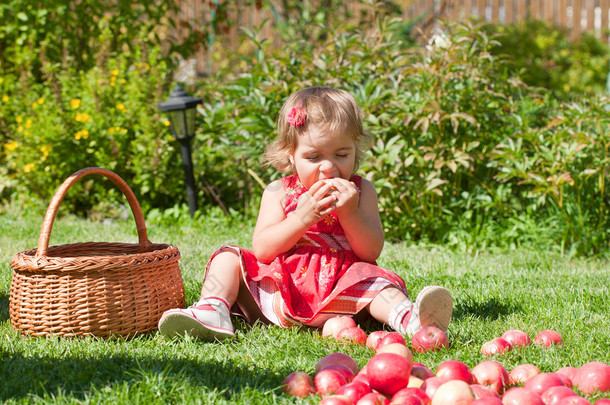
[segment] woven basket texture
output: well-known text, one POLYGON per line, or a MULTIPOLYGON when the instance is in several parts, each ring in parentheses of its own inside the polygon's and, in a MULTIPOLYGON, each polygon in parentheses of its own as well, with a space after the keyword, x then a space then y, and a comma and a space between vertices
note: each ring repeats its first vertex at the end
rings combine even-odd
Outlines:
POLYGON ((152 243, 147 239, 143 216, 138 203, 130 189, 118 175, 105 169, 97 168, 85 168, 71 175, 57 191, 47 211, 40 235, 38 248, 17 253, 10 262, 14 271, 10 289, 9 312, 12 325, 23 335, 36 336, 54 335, 67 337, 93 335, 98 337, 121 336, 132 336, 156 329, 158 320, 166 310, 184 306, 184 286, 179 266, 180 252, 176 246, 152 243), (103 175, 113 181, 125 194, 132 210, 138 231, 139 243, 84 242, 48 247, 52 226, 59 204, 72 184, 85 175, 93 173, 103 175))

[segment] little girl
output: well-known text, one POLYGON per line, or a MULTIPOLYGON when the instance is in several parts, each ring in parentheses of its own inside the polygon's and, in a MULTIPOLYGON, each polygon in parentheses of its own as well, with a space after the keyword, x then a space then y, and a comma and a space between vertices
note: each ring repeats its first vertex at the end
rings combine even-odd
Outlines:
POLYGON ((233 246, 224 246, 214 253, 207 266, 200 300, 188 309, 173 309, 164 313, 159 322, 160 333, 168 337, 187 334, 204 340, 222 339, 235 335, 229 312, 242 314, 250 323, 258 319, 285 327, 301 324, 319 328, 331 317, 342 315, 352 316, 365 309, 377 320, 410 337, 424 326, 432 325, 447 330, 453 310, 452 296, 444 287, 425 287, 414 302, 409 300, 404 281, 392 272, 377 266, 375 262, 382 250, 384 239, 374 186, 368 181, 354 174, 361 160, 369 136, 363 132, 360 110, 353 97, 347 92, 326 87, 313 87, 300 90, 290 96, 282 107, 278 121, 279 138, 267 149, 267 160, 279 170, 293 174, 270 183, 263 194, 258 218, 253 234, 252 251, 233 246))

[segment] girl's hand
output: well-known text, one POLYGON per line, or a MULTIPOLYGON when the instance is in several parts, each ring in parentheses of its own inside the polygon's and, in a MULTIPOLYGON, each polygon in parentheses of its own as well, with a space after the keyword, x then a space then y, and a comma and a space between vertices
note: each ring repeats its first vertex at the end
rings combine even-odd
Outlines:
POLYGON ((318 181, 310 187, 310 189, 299 197, 297 202, 297 206, 295 213, 307 227, 312 226, 335 209, 335 204, 338 198, 337 194, 332 192, 332 185, 324 181, 318 181))
POLYGON ((340 178, 333 178, 333 179, 325 181, 332 186, 332 195, 336 196, 335 211, 340 220, 343 218, 347 218, 357 211, 359 207, 359 194, 357 186, 353 182, 340 178))

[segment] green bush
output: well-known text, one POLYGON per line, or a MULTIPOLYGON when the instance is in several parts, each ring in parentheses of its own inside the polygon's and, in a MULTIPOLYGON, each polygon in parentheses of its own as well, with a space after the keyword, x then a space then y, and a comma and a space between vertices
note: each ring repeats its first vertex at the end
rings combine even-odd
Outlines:
POLYGON ((510 67, 511 73, 518 74, 528 85, 546 88, 562 99, 568 99, 579 96, 600 94, 607 91, 607 80, 610 68, 610 49, 607 44, 595 37, 594 33, 586 32, 576 41, 570 40, 570 31, 539 20, 529 20, 515 25, 488 25, 484 27, 488 34, 495 33, 499 34, 497 46, 490 48, 493 55, 504 55, 513 62, 510 67))

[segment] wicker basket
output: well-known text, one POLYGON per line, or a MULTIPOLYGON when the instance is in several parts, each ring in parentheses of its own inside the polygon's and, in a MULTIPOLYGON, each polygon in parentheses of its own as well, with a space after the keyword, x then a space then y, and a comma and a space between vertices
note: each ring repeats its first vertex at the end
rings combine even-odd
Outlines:
POLYGON ((47 210, 42 226, 37 248, 18 253, 12 258, 11 265, 14 271, 10 291, 10 317, 12 325, 23 335, 38 336, 42 335, 79 336, 89 335, 107 337, 112 335, 129 336, 155 329, 161 314, 169 308, 184 307, 184 286, 178 262, 180 253, 177 247, 165 244, 153 244, 148 239, 141 208, 129 186, 116 174, 106 169, 91 167, 76 172, 65 181, 56 192, 47 210), (49 239, 58 207, 69 188, 82 177, 89 174, 100 174, 114 182, 127 198, 136 223, 139 243, 122 243, 88 242, 49 247, 49 239))

